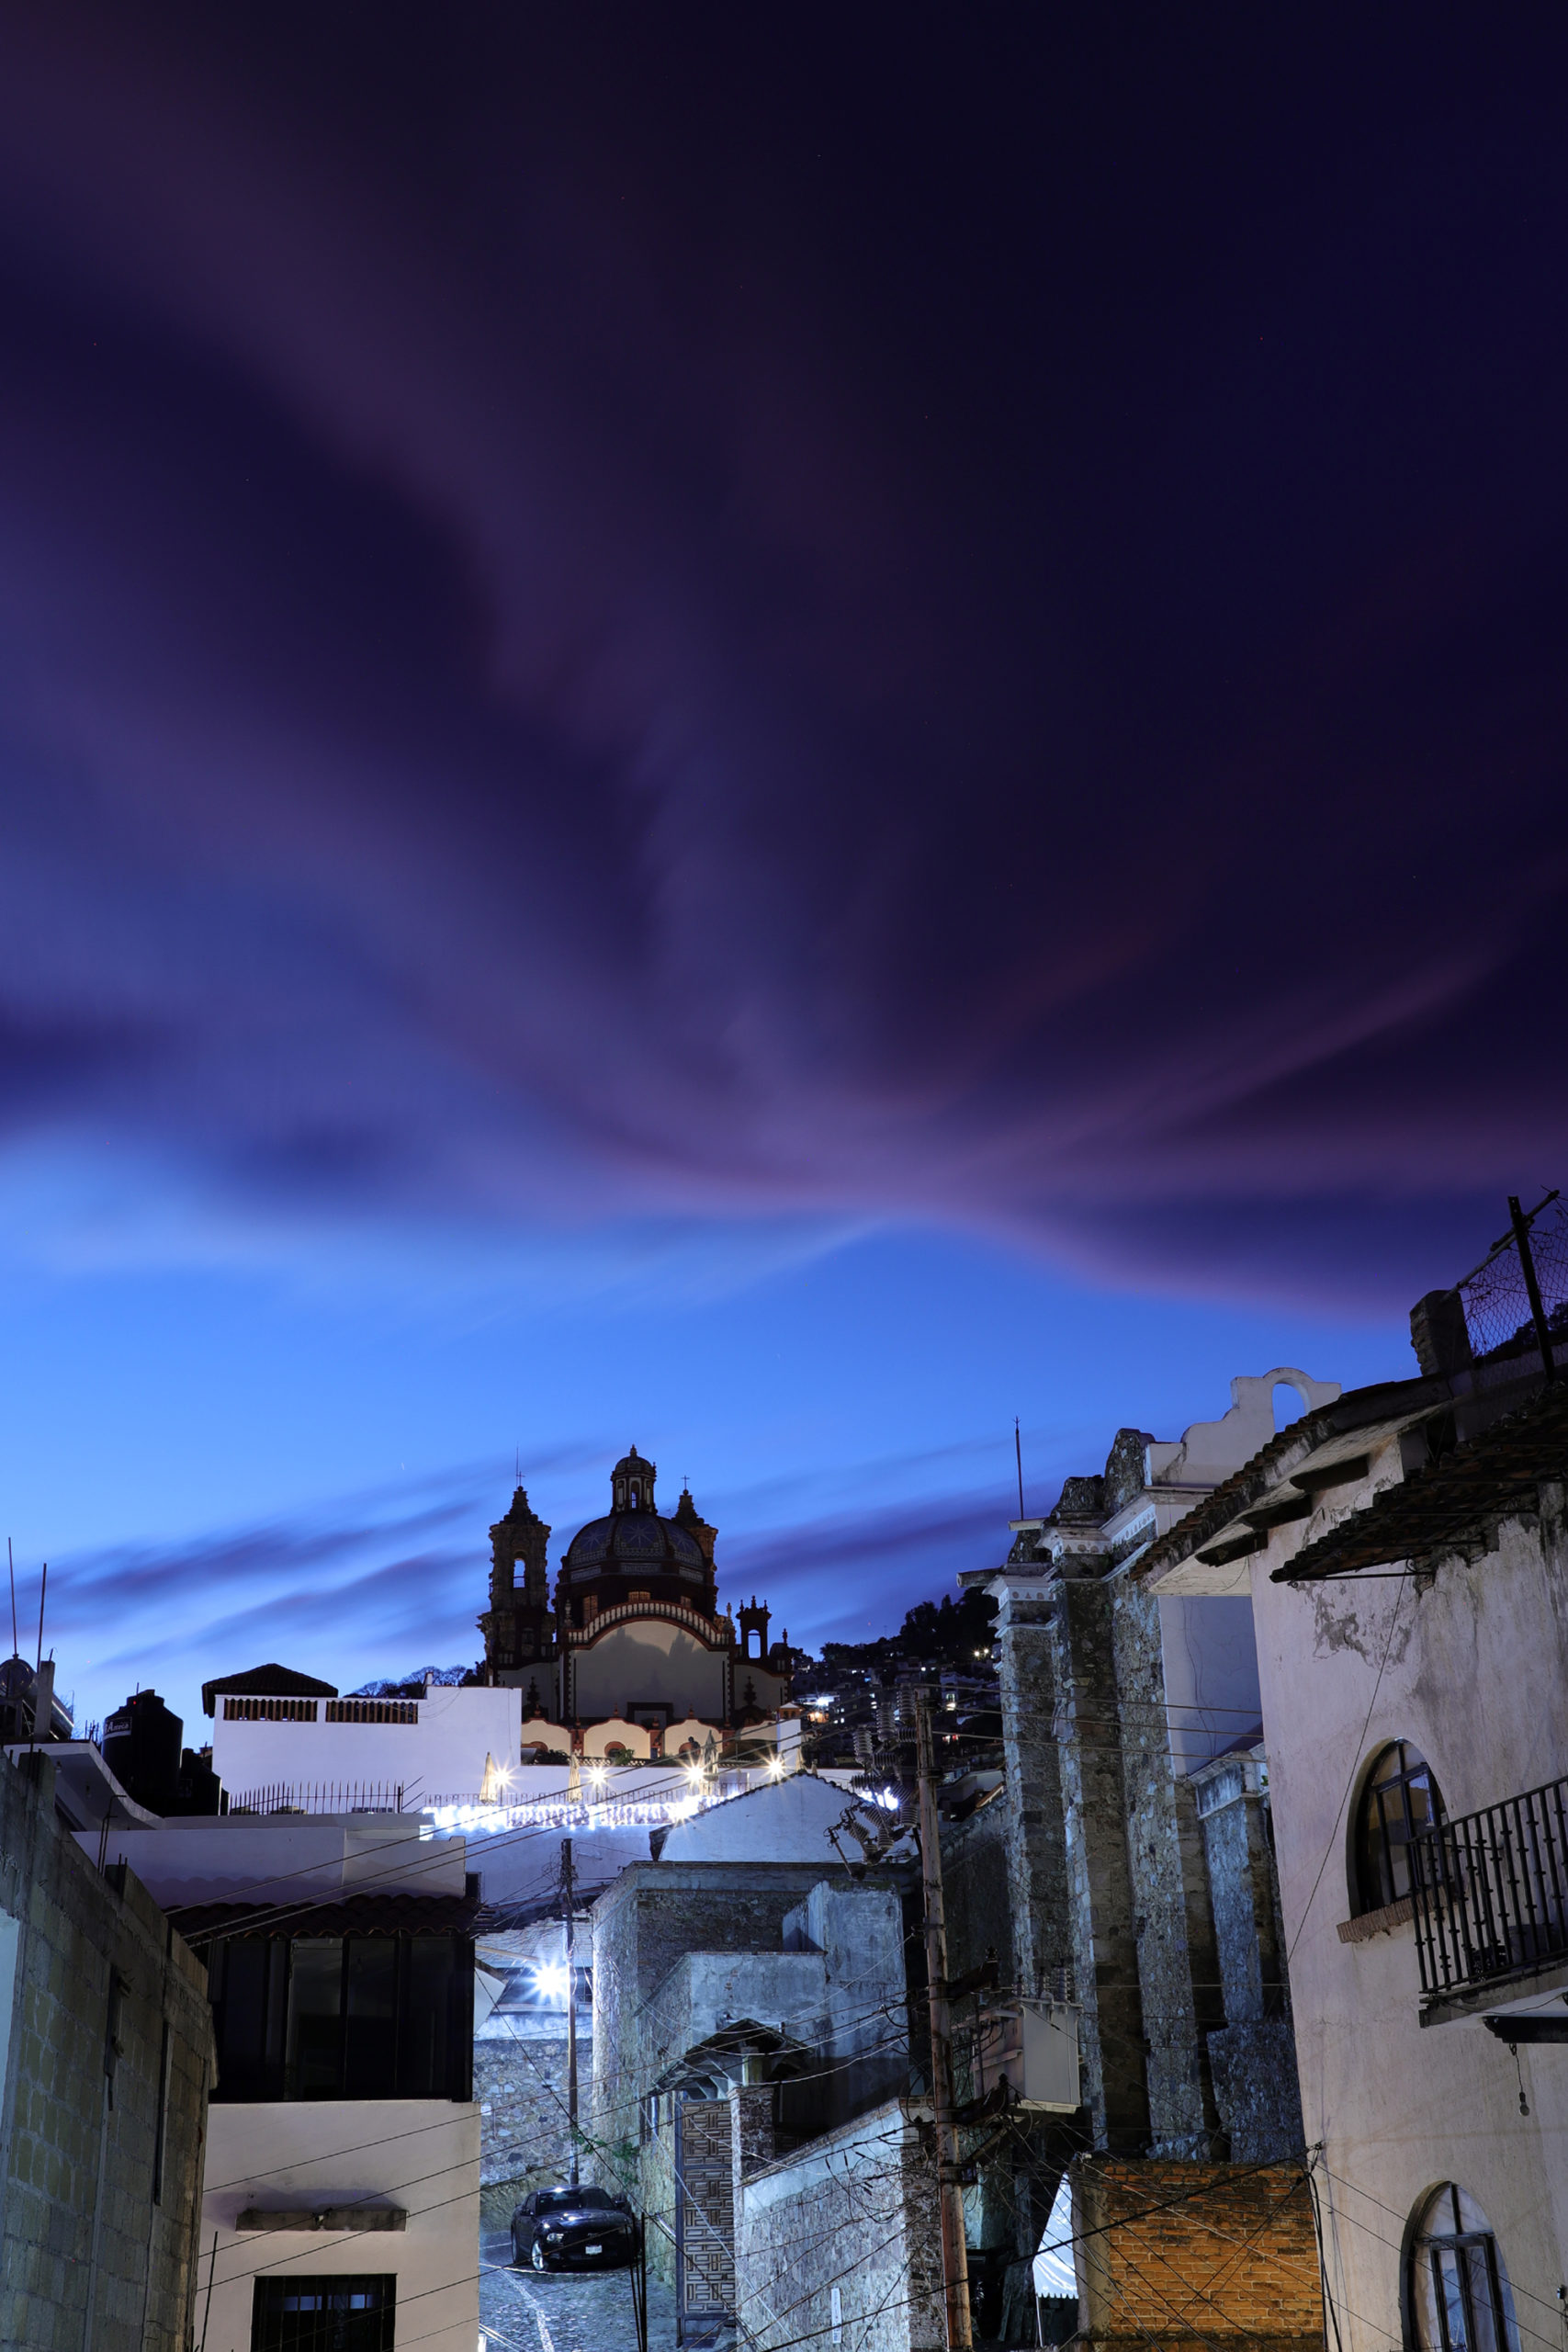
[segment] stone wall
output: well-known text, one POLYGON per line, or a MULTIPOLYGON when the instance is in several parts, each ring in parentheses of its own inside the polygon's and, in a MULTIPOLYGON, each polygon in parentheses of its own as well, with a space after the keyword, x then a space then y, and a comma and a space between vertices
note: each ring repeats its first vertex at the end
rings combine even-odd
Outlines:
POLYGON ((11 1966, 0 1966, 6 2060, 0 2133, 6 2190, 0 2236, 0 2342, 43 2352, 186 2352, 195 2305, 202 2152, 214 2057, 204 1970, 130 1871, 112 1860, 101 1875, 55 1818, 53 1767, 42 1750, 15 1765, 0 1758, 0 1917, 11 1966))
POLYGON ((1192 1776, 1197 1816, 1205 1853, 1214 1926, 1215 1965, 1223 1991, 1224 2026, 1208 2033, 1207 2045, 1216 2099, 1234 2161, 1251 2163, 1286 2156, 1303 2146, 1304 2136, 1273 1858, 1269 1831, 1263 1750, 1259 1748, 1221 1756, 1192 1776))
POLYGON ((1002 1984, 1011 1986, 1015 1980, 1010 1871, 1009 1810, 1006 1789, 962 1824, 943 1824, 941 1839, 949 1975, 956 1979, 982 1962, 992 1949, 997 1953, 1002 1984))
MULTIPOLYGON (((481 2118, 481 2182, 487 2188, 502 2183, 515 2184, 517 2200, 533 2188, 570 2177, 570 2143, 568 2120, 567 2044, 563 2024, 558 2038, 531 2032, 513 2035, 484 2034, 475 2041, 473 2091, 481 2118)), ((592 2044, 587 2013, 580 2019, 579 2059, 581 2113, 585 2120, 591 2095, 592 2044)), ((585 2177, 598 2178, 597 2170, 586 2161, 581 2167, 585 2177)))
POLYGON ((907 2102, 890 2102, 781 2163, 765 2167, 743 2180, 735 2221, 737 2312, 750 2342, 763 2352, 805 2343, 830 2346, 838 2329, 857 2352, 940 2352, 945 2342, 935 2171, 907 2102))
POLYGON ((666 2278, 671 2277, 674 2211, 666 2134, 651 2128, 648 2099, 671 2052, 655 2039, 659 2012, 652 1997, 686 1954, 694 1951, 783 1951, 784 1921, 825 1876, 818 1864, 649 1863, 627 1869, 594 1905, 592 1917, 594 1989, 592 2102, 584 2101, 584 2116, 599 2144, 652 2221, 648 2238, 650 2266, 666 2278))
POLYGON ((1056 1588, 1051 1623, 1067 1873, 1067 1915, 1080 2023, 1084 2098, 1096 2145, 1111 2150, 1145 2154, 1150 2134, 1149 2092, 1134 1894, 1129 1858, 1121 1740, 1121 1701, 1117 1685, 1113 1588, 1100 1579, 1066 1577, 1056 1588))
POLYGON ((997 1623, 998 1674, 1004 1739, 1004 1804, 1012 1923, 1013 1982, 1031 1994, 1049 1987, 1053 1973, 1068 1962, 1071 1955, 1060 1750, 1056 1738, 1055 1656, 1050 1622, 1050 1589, 1043 1585, 1039 1591, 1006 1589, 997 1623))
MULTIPOLYGON (((1197 2027, 1190 1925, 1207 1946, 1213 1942, 1201 1854, 1195 1835, 1186 1841, 1195 1868, 1187 1872, 1167 1716, 1158 1602, 1136 1587, 1120 1579, 1110 1588, 1129 1879, 1146 2056, 1149 2153, 1155 2156, 1205 2157, 1223 2155, 1204 2046, 1197 2027)), ((1184 1792, 1187 1819, 1193 1821, 1190 1792, 1184 1792)), ((1216 1999, 1213 2023, 1223 2021, 1216 1999)))
POLYGON ((1322 2352, 1323 2317, 1317 2254, 1307 2180, 1299 2165, 1284 2165, 1239 2174, 1228 2165, 1089 2157, 1077 2159, 1071 2168, 1080 2307, 1079 2352, 1212 2352, 1216 2345, 1242 2342, 1275 2352, 1322 2352))

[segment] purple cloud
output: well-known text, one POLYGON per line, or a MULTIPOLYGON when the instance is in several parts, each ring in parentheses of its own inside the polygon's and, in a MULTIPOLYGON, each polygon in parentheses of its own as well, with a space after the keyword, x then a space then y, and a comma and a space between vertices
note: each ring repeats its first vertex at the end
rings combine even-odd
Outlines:
POLYGON ((1464 55, 1360 35, 1353 72, 1301 28, 1234 51, 1168 27, 1106 49, 1094 27, 997 25, 966 42, 908 28, 894 86, 872 27, 796 37, 716 18, 682 41, 627 12, 609 37, 516 20, 381 27, 373 61, 346 21, 138 19, 83 7, 7 26, 0 56, 0 770, 11 820, 0 878, 0 1132, 162 1155, 234 1212, 474 1224, 621 1215, 937 1218, 1024 1237, 1113 1279, 1391 1299, 1438 1275, 1482 1203, 1562 1171, 1552 983, 1568 858, 1564 401, 1568 339, 1556 287, 1568 186, 1539 56, 1477 82, 1464 55))

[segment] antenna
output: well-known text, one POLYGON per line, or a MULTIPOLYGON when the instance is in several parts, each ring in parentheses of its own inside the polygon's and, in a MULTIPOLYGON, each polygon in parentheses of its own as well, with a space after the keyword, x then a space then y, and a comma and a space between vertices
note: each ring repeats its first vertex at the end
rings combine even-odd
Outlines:
POLYGON ((1019 1504, 1019 1514, 1021 1521, 1024 1516, 1023 1486, 1021 1471, 1021 1452, 1019 1419, 1015 1414, 1015 1454, 1017 1464, 1019 1504))
POLYGON ((45 1598, 47 1588, 47 1561, 42 1564, 42 1576, 40 1583, 40 1594, 38 1652, 38 1668, 41 1672, 42 1654, 42 1642, 45 1598))
POLYGON ((11 1611, 13 1624, 13 1656, 19 1656, 19 1637, 17 1616, 15 1577, 12 1540, 8 1535, 7 1542, 7 1550, 10 1582, 11 1611))

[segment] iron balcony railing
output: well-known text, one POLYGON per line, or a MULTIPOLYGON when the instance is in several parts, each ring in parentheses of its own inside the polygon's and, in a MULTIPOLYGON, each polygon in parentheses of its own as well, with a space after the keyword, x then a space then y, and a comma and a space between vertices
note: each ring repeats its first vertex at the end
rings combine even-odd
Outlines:
POLYGON ((1568 1961, 1568 1780, 1560 1780, 1464 1816, 1444 1818, 1412 1842, 1412 1890, 1423 1996, 1430 2003, 1568 1961))

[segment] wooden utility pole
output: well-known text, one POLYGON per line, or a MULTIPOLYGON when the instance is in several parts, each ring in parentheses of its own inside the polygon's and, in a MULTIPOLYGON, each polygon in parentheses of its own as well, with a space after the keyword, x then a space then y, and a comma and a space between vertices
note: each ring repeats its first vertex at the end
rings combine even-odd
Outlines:
POLYGON ((922 1687, 916 1694, 920 1846, 931 2046, 931 2075, 947 2346, 949 2352, 969 2352, 972 2344, 964 2211, 959 2172, 947 1983, 947 1959, 934 1758, 927 1693, 922 1687))
POLYGON ((572 1863, 572 1842, 569 1838, 562 1842, 562 1879, 565 1913, 565 1955, 567 1987, 567 2041, 569 2128, 570 2143, 570 2186, 579 2187, 578 2077, 576 2031, 576 1992, 574 1953, 574 1891, 572 1863))

